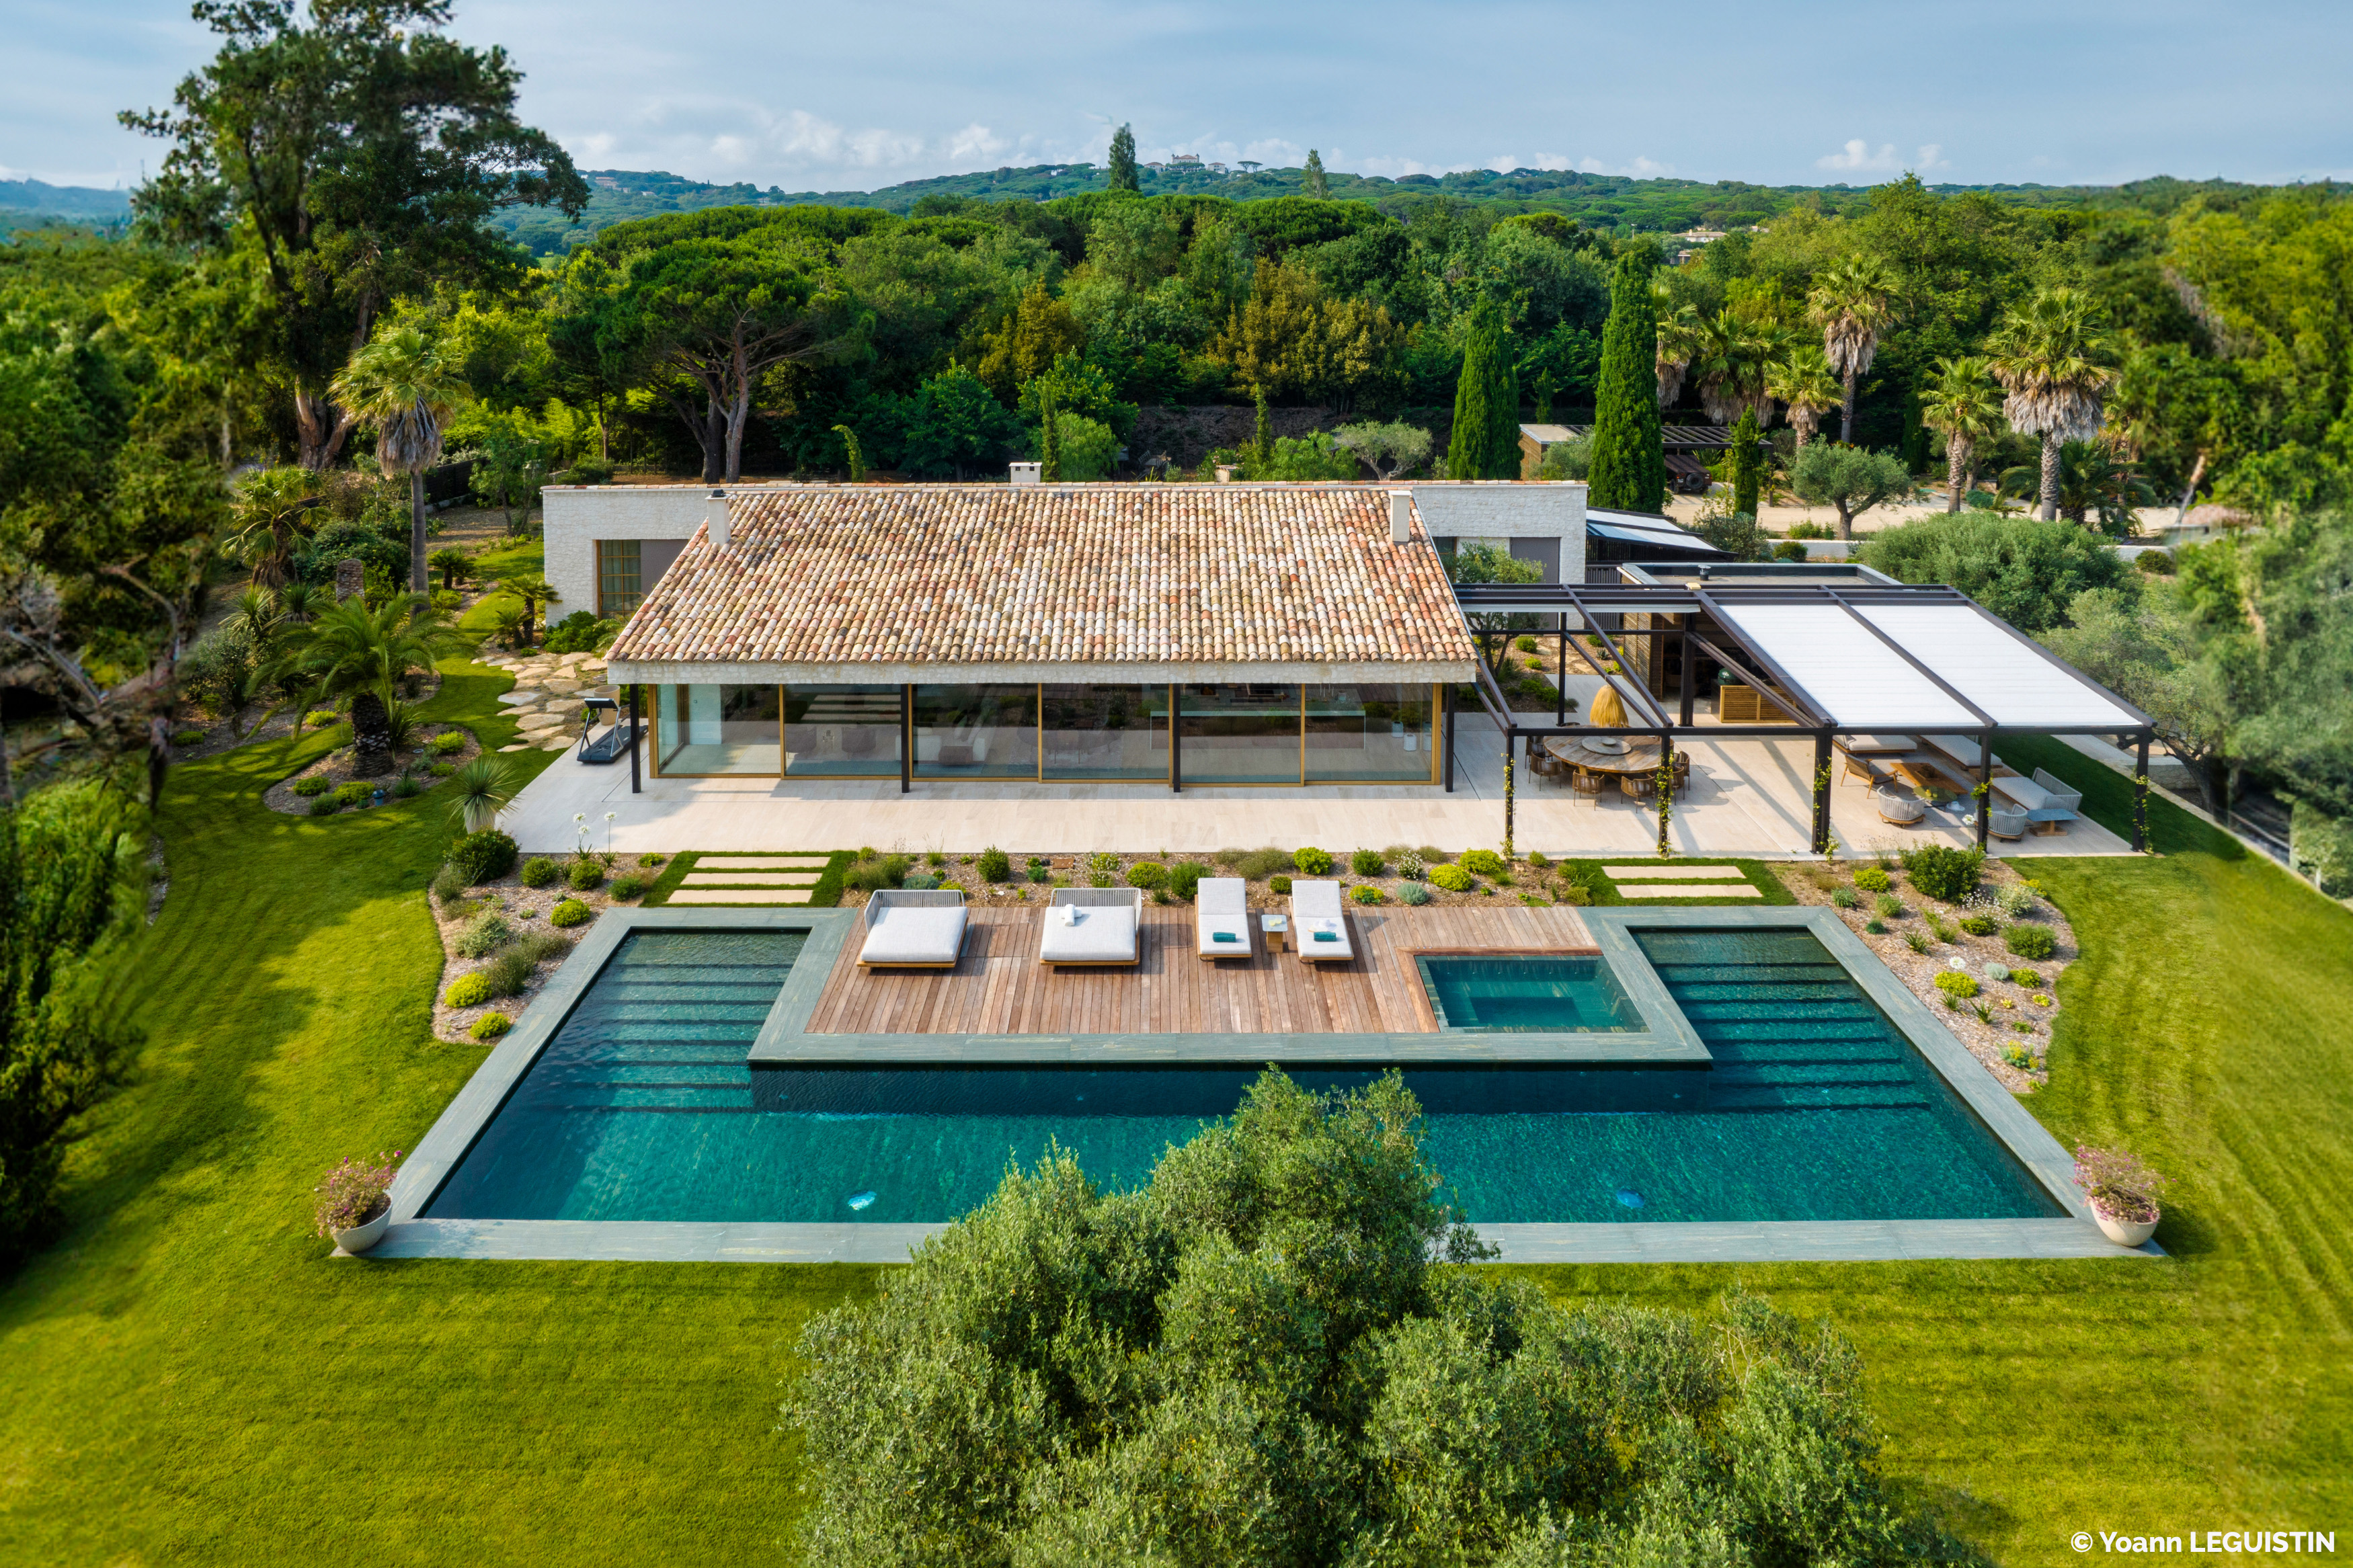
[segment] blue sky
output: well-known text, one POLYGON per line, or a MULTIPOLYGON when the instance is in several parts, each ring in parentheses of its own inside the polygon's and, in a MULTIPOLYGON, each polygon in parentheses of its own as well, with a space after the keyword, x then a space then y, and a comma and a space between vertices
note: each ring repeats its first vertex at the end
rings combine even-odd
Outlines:
MULTIPOLYGON (((461 0, 451 30, 470 42, 504 44, 527 73, 522 109, 586 166, 644 169, 799 189, 869 188, 937 174, 1099 157, 1114 123, 1131 121, 1145 158, 1180 152, 1292 164, 1315 146, 1330 168, 1388 174, 1518 165, 1784 184, 1874 183, 1909 167, 1933 182, 2111 183, 2160 173, 2271 182, 2353 175, 2353 6, 2276 0, 1978 0, 1975 5, 1717 4, 1711 0, 1448 4, 1089 0, 953 5, 886 0, 823 5, 718 0, 655 8, 617 0, 461 0)), ((114 110, 166 102, 174 82, 212 51, 182 0, 0 0, 9 88, 0 98, 0 176, 84 184, 133 184, 159 146, 117 127, 114 110)))

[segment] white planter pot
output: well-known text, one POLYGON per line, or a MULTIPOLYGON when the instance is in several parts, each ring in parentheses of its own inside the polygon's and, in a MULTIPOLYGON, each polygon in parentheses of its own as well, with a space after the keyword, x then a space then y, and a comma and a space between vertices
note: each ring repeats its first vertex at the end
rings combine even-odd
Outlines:
POLYGON ((2096 1224, 2108 1239, 2122 1247, 2137 1248, 2148 1241, 2157 1227, 2158 1220, 2131 1221, 2113 1218, 2094 1205, 2092 1212, 2096 1224))
POLYGON ((391 1206, 388 1203, 375 1217, 356 1226, 333 1232, 332 1237, 340 1249, 351 1255, 364 1254, 379 1243, 388 1228, 391 1215, 391 1206))

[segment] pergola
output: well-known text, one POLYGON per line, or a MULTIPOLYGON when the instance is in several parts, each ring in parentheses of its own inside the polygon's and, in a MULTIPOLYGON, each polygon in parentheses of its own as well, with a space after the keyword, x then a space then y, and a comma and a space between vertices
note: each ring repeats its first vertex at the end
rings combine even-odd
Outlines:
MULTIPOLYGON (((1812 842, 1816 854, 1828 852, 1833 738, 1872 732, 1960 733, 1978 740, 1976 834, 1979 848, 1987 843, 1995 740, 2004 734, 2132 736, 2137 746, 2131 847, 2145 849, 2147 757, 2153 721, 1958 591, 1943 585, 1775 583, 1673 585, 1464 584, 1454 591, 1465 616, 1553 616, 1564 668, 1571 633, 1599 639, 1608 679, 1628 708, 1629 724, 1605 727, 1570 722, 1564 688, 1552 725, 1515 713, 1490 671, 1493 637, 1527 634, 1471 626, 1490 658, 1477 669, 1476 696, 1504 734, 1505 842, 1514 832, 1513 765, 1522 742, 1565 735, 1655 736, 1662 745, 1662 776, 1671 773, 1678 734, 1700 733, 1709 740, 1813 738, 1812 842), (1795 723, 1694 725, 1694 649, 1771 682, 1770 698, 1795 723), (1681 639, 1683 674, 1678 709, 1671 712, 1645 685, 1599 617, 1630 614, 1651 617, 1645 635, 1681 639)), ((1661 853, 1666 853, 1672 791, 1658 791, 1661 853)))

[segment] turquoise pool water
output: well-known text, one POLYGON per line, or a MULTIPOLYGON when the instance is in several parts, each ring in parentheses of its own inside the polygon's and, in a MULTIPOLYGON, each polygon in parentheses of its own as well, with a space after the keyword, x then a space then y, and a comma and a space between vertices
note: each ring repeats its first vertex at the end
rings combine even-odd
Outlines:
MULTIPOLYGON (((948 1220, 984 1200, 1009 1163, 1026 1165, 1057 1140, 1105 1187, 1140 1182, 1165 1148, 1233 1109, 1252 1072, 1234 1069, 748 1069, 744 1058, 801 948, 797 934, 653 931, 629 937, 426 1209, 427 1217, 797 1222, 948 1220)), ((1426 1154, 1472 1221, 1659 1221, 2045 1217, 2063 1212, 1970 1115, 1822 946, 1804 931, 1638 931, 1642 952, 1716 1058, 1712 1069, 1463 1068, 1407 1071, 1429 1114, 1426 1154)), ((1304 1084, 1361 1084, 1367 1072, 1301 1072, 1304 1084)))
POLYGON ((1422 955, 1416 960, 1424 988, 1441 1030, 1496 1032, 1641 1032, 1644 1021, 1605 960, 1598 955, 1422 955))

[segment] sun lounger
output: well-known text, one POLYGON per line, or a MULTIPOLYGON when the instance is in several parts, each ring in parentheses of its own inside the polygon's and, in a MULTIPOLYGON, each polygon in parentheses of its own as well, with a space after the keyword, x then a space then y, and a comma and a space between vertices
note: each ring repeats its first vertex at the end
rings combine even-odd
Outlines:
POLYGON ((953 968, 956 964, 968 918, 961 889, 908 890, 885 889, 873 894, 864 910, 865 938, 859 959, 860 968, 889 967, 953 968))
POLYGON ((1303 963, 1351 962, 1355 956, 1345 920, 1339 882, 1330 879, 1294 879, 1290 899, 1292 933, 1303 963))
POLYGON ((1197 954, 1205 961, 1233 957, 1249 958, 1251 953, 1246 879, 1238 878, 1201 879, 1196 893, 1197 954))
POLYGON ((1054 965, 1134 965, 1140 962, 1140 931, 1143 892, 1131 889, 1063 889, 1055 890, 1043 914, 1039 962, 1054 965))
POLYGON ((1834 737, 1834 746, 1853 755, 1903 756, 1916 749, 1912 737, 1899 735, 1851 734, 1834 737))

